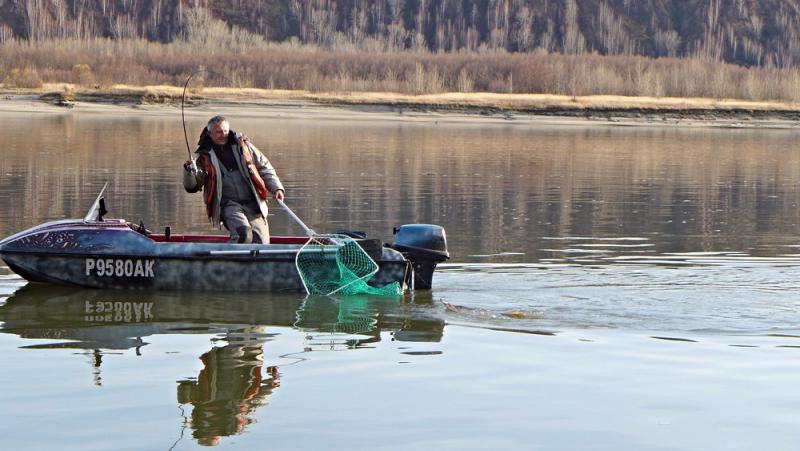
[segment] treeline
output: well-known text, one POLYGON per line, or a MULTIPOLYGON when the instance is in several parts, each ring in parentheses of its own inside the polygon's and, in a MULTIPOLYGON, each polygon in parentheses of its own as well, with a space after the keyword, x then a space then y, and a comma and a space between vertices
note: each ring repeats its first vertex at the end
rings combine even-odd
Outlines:
POLYGON ((31 41, 12 40, 0 46, 0 75, 6 88, 36 88, 47 82, 71 82, 88 88, 107 87, 116 84, 181 86, 190 74, 195 74, 192 86, 219 86, 335 92, 373 91, 421 94, 457 92, 534 93, 580 95, 610 94, 635 96, 731 98, 757 100, 800 101, 800 70, 792 68, 745 67, 700 59, 650 58, 639 56, 563 55, 544 52, 512 53, 502 50, 448 53, 389 51, 377 53, 355 49, 329 50, 310 45, 273 44, 260 41, 245 33, 235 33, 214 20, 201 27, 204 33, 166 44, 139 39, 67 39, 31 41))
POLYGON ((792 67, 800 64, 800 0, 369 0, 0 0, 0 42, 7 42, 15 38, 28 40, 108 38, 115 39, 140 39, 168 43, 187 38, 196 15, 207 15, 262 41, 308 44, 329 50, 356 49, 368 52, 428 51, 433 52, 485 51, 530 52, 539 51, 572 55, 591 53, 610 55, 693 58, 767 67, 792 67))

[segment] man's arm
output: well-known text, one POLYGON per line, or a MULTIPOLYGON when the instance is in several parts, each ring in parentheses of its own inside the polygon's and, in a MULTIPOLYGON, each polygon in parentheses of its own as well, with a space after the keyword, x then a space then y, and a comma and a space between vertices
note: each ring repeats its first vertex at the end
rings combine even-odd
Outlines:
POLYGON ((200 159, 199 156, 194 165, 192 165, 192 161, 188 160, 184 163, 183 180, 183 184, 186 191, 190 193, 194 193, 200 191, 204 184, 207 176, 206 172, 200 169, 200 159))

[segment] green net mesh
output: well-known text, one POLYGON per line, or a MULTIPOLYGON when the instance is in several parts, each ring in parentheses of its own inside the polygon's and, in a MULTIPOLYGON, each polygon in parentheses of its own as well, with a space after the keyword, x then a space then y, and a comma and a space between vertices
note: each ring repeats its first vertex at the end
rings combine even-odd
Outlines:
POLYGON ((342 294, 346 295, 361 294, 396 296, 402 294, 402 286, 397 282, 391 283, 383 287, 373 287, 367 283, 378 270, 378 265, 357 243, 354 239, 344 235, 316 235, 308 240, 298 252, 296 259, 297 268, 307 292, 312 295, 323 295, 342 294))

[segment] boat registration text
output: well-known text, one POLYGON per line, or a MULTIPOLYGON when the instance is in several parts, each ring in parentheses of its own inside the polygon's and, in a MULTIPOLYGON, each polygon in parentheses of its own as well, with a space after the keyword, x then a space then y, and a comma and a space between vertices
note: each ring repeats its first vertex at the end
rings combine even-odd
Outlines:
POLYGON ((154 273, 153 267, 156 260, 103 258, 87 258, 85 262, 85 276, 94 275, 104 277, 131 277, 154 278, 154 273))

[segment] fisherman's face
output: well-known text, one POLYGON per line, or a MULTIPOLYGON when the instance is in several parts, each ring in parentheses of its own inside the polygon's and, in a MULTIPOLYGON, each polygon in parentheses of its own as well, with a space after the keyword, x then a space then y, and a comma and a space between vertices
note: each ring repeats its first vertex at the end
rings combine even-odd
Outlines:
POLYGON ((226 122, 221 122, 213 125, 210 131, 210 136, 215 145, 222 145, 226 144, 228 138, 229 128, 229 124, 226 122))

